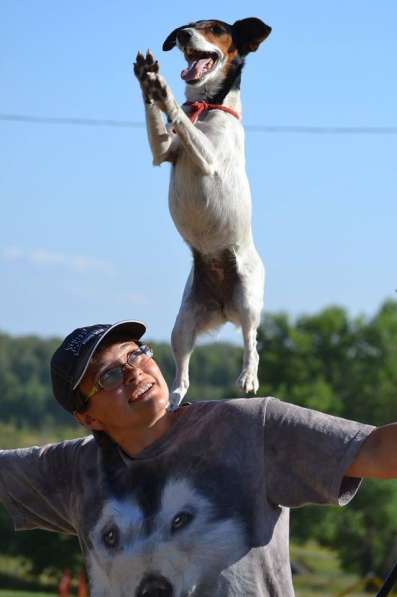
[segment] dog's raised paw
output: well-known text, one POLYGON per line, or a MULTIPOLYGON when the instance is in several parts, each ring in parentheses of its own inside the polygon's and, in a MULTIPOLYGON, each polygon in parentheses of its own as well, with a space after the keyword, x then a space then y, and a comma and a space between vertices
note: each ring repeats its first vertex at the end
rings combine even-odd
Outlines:
POLYGON ((259 382, 258 377, 256 372, 247 368, 242 371, 236 382, 237 386, 245 393, 252 393, 256 394, 259 388, 259 382))
MULTIPOLYGON (((164 78, 158 73, 148 72, 142 85, 143 93, 157 104, 158 108, 162 111, 168 114, 172 109, 173 104, 172 101, 173 96, 164 78)), ((172 118, 171 114, 168 115, 172 118)))
POLYGON ((145 92, 148 82, 148 77, 149 73, 157 74, 159 71, 159 63, 154 57, 150 50, 147 50, 145 57, 141 52, 137 52, 136 60, 133 66, 134 73, 136 77, 139 81, 145 92))
POLYGON ((168 96, 168 87, 165 81, 161 76, 158 74, 150 77, 152 94, 154 99, 161 102, 168 96))

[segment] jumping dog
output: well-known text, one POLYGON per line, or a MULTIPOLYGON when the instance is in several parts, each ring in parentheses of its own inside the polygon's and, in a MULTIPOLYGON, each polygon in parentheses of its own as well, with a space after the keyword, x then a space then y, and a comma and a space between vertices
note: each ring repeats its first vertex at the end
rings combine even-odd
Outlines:
POLYGON ((236 383, 245 393, 258 391, 258 356, 256 341, 263 303, 264 283, 264 267, 254 245, 251 228, 251 195, 245 168, 244 131, 241 122, 240 84, 245 55, 256 50, 272 29, 257 18, 246 18, 231 25, 218 20, 204 20, 179 27, 170 33, 163 45, 164 52, 178 47, 183 53, 188 65, 180 75, 186 83, 186 102, 180 107, 159 70, 159 65, 149 50, 145 56, 139 52, 133 69, 143 91, 148 136, 155 166, 167 161, 172 164, 169 194, 169 208, 176 227, 193 252, 193 265, 184 290, 181 306, 173 329, 171 341, 176 365, 176 372, 170 403, 175 407, 181 402, 189 386, 189 360, 198 334, 209 331, 228 321, 241 326, 244 342, 243 368, 236 383), (162 112, 167 116, 167 125, 163 122, 162 112))

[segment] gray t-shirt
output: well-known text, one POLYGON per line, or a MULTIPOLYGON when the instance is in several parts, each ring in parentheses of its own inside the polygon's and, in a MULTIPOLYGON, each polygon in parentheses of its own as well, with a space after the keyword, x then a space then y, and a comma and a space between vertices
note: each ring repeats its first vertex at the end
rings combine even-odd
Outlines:
POLYGON ((164 597, 287 597, 293 595, 289 558, 289 508, 308 504, 346 504, 357 491, 359 480, 342 476, 373 427, 304 409, 269 397, 215 402, 196 402, 186 407, 169 432, 134 458, 129 458, 113 444, 101 449, 92 437, 36 448, 0 451, 0 498, 13 518, 16 529, 41 528, 78 535, 86 560, 92 597, 116 597, 145 594, 157 588, 164 597))

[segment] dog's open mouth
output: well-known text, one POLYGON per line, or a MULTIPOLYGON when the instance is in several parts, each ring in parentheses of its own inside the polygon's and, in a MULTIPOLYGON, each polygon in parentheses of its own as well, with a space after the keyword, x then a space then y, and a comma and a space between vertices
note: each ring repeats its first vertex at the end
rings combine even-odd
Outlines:
POLYGON ((186 49, 184 53, 189 66, 181 72, 181 78, 188 82, 198 81, 212 70, 218 61, 218 56, 216 52, 203 52, 190 49, 186 49))

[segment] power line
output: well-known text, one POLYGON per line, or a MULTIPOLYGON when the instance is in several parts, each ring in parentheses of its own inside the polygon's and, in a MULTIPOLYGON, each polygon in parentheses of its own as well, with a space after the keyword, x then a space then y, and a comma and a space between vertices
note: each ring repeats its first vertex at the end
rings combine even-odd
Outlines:
POLYGON ((397 127, 389 126, 333 126, 305 126, 301 125, 295 126, 288 125, 280 126, 276 126, 248 125, 244 125, 246 130, 255 132, 278 133, 308 134, 323 135, 397 135, 397 127))
POLYGON ((24 122, 38 124, 57 124, 66 125, 89 126, 93 126, 116 127, 121 128, 125 127, 132 128, 144 128, 145 123, 141 122, 127 121, 108 119, 77 118, 63 117, 38 117, 29 115, 15 114, 0 114, 0 120, 15 122, 24 122))
MULTIPOLYGON (((273 134, 285 133, 290 134, 338 135, 397 135, 397 126, 319 126, 287 125, 245 125, 245 130, 252 132, 259 132, 273 134)), ((23 114, 10 114, 0 113, 0 121, 54 125, 67 125, 101 127, 130 128, 145 128, 146 124, 142 121, 117 120, 113 119, 76 118, 66 117, 40 117, 23 114)))

